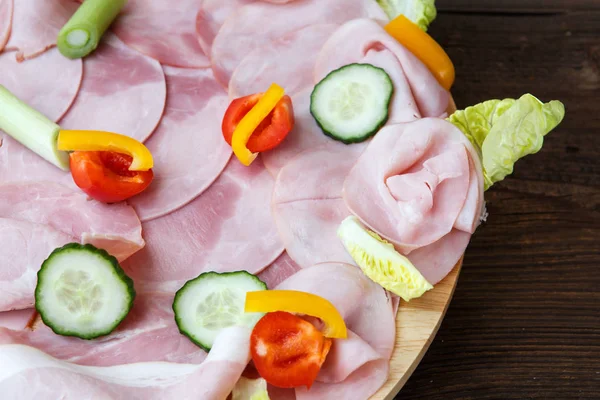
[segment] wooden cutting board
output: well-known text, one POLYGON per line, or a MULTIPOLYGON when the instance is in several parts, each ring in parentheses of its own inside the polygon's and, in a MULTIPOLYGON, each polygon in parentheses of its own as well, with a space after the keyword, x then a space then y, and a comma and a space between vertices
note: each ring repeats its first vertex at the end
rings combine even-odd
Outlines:
POLYGON ((396 341, 390 364, 390 370, 388 379, 382 387, 370 400, 391 400, 395 397, 414 371, 428 349, 436 334, 450 302, 455 289, 462 263, 462 258, 449 275, 432 289, 421 297, 407 302, 401 301, 396 320, 396 341))

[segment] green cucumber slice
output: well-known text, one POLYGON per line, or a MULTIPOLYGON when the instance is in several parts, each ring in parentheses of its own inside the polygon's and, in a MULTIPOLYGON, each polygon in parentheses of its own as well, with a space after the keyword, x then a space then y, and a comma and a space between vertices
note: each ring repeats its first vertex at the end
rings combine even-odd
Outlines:
POLYGON ((177 325, 181 333, 188 337, 191 341, 209 352, 215 340, 221 330, 228 327, 238 325, 246 326, 252 329, 264 313, 244 313, 246 293, 252 291, 267 290, 266 284, 257 277, 245 271, 236 271, 227 273, 207 272, 188 282, 177 292, 173 304, 173 308, 177 325))
POLYGON ((121 268, 116 258, 106 252, 89 244, 70 243, 60 248, 55 249, 43 263, 38 273, 38 280, 35 292, 35 306, 44 323, 59 335, 78 337, 84 339, 93 339, 111 333, 129 313, 136 295, 132 281, 121 268))
POLYGON ((331 72, 316 85, 311 95, 310 111, 320 128, 327 136, 347 144, 364 141, 375 134, 387 121, 389 116, 389 107, 393 93, 393 84, 388 74, 382 69, 369 64, 360 64, 356 63, 344 66, 331 72))

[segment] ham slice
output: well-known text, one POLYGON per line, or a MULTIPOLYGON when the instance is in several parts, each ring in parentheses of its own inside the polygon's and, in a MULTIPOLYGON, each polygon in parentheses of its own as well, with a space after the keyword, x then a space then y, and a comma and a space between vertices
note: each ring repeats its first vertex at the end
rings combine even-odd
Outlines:
POLYGON ((34 347, 58 359, 81 365, 108 366, 141 362, 158 361, 199 364, 205 359, 206 353, 180 333, 175 323, 172 307, 173 295, 161 293, 147 293, 136 297, 134 306, 126 318, 114 332, 107 336, 91 340, 85 340, 57 335, 39 320, 33 329, 20 330, 0 329, 0 344, 21 344, 34 347))
POLYGON ((257 48, 270 45, 276 40, 289 33, 313 24, 339 24, 355 18, 366 17, 372 17, 387 20, 386 15, 374 0, 358 0, 350 2, 346 0, 331 0, 327 2, 327 7, 323 7, 322 0, 302 0, 290 2, 284 6, 262 2, 257 2, 241 7, 225 21, 214 40, 211 51, 211 61, 216 78, 226 87, 234 71, 245 57, 257 48))
POLYGON ((11 33, 12 23, 13 10, 14 6, 13 0, 0 0, 0 51, 1 53, 9 39, 11 33))
POLYGON ((79 90, 82 78, 82 61, 66 59, 57 49, 53 49, 35 58, 19 64, 15 59, 14 53, 7 52, 0 54, 0 84, 4 86, 21 100, 40 112, 53 121, 58 121, 67 111, 73 102, 79 90))
POLYGON ((301 269, 300 266, 293 261, 285 251, 281 256, 276 259, 271 265, 258 274, 259 279, 266 283, 268 288, 272 289, 299 270, 301 269))
POLYGON ((333 304, 343 317, 350 332, 348 339, 335 339, 331 352, 311 389, 296 388, 296 399, 326 399, 337 398, 362 400, 367 398, 377 391, 387 379, 389 363, 395 341, 395 320, 391 302, 383 289, 378 285, 367 278, 358 267, 341 263, 323 263, 301 270, 278 285, 277 289, 306 291, 325 298, 333 304))
POLYGON ((273 180, 260 161, 256 161, 249 167, 245 167, 236 159, 232 159, 223 173, 209 189, 185 207, 165 216, 142 224, 147 246, 128 260, 123 266, 136 283, 136 288, 143 290, 151 289, 172 292, 177 290, 188 280, 196 277, 203 272, 211 271, 224 272, 242 270, 258 273, 273 262, 284 251, 270 212, 269 201, 273 188, 273 180))
MULTIPOLYGON (((378 132, 349 174, 344 184, 344 199, 349 209, 371 229, 395 244, 402 253, 408 254, 413 250, 436 242, 452 230, 471 190, 479 191, 478 198, 483 199, 483 181, 477 176, 471 176, 470 164, 479 162, 477 154, 461 131, 443 119, 426 118, 411 123, 386 126, 378 132), (470 179, 476 180, 478 185, 471 185, 470 179)), ((464 219, 473 222, 479 220, 481 209, 480 205, 470 208, 464 219)))
MULTIPOLYGON (((35 57, 56 45, 56 40, 60 30, 80 5, 72 0, 16 0, 14 6, 12 31, 5 50, 17 50, 15 54, 17 60, 21 61, 35 57)), ((48 75, 53 78, 68 74, 64 72, 57 75, 48 75)), ((43 68, 38 68, 41 73, 43 68)), ((51 67, 50 62, 47 67, 51 67)))
POLYGON ((208 58, 202 51, 196 38, 195 27, 195 18, 200 8, 199 0, 181 0, 174 6, 172 0, 129 0, 118 18, 113 24, 112 29, 126 44, 166 65, 178 67, 195 68, 209 67, 210 63, 208 58))
POLYGON ((249 361, 249 341, 250 331, 246 328, 234 327, 226 330, 218 336, 210 353, 204 362, 200 365, 157 362, 126 364, 107 367, 81 366, 58 360, 32 347, 14 344, 0 346, 0 357, 3 361, 0 365, 0 392, 8 399, 33 400, 50 398, 81 399, 85 398, 123 400, 175 400, 184 399, 223 400, 228 396, 249 361))
POLYGON ((272 200, 273 215, 282 240, 289 256, 302 267, 307 267, 317 263, 332 261, 350 263, 354 262, 343 246, 336 233, 341 221, 350 214, 342 198, 342 186, 346 176, 364 148, 364 143, 348 146, 340 144, 337 146, 325 146, 302 153, 287 164, 278 174, 272 200))
POLYGON ((166 88, 165 79, 161 66, 156 60, 138 53, 125 45, 114 34, 106 33, 98 48, 83 61, 83 80, 75 102, 59 124, 65 129, 89 129, 120 133, 142 141, 148 138, 158 124, 162 116, 166 99, 166 88))
MULTIPOLYGON (((356 19, 346 23, 339 28, 324 45, 317 59, 315 70, 315 77, 318 82, 330 72, 342 66, 359 61, 371 50, 379 51, 388 50, 396 56, 412 92, 421 115, 425 117, 437 117, 444 116, 450 100, 450 93, 443 88, 420 60, 388 34, 379 23, 371 19, 356 19)), ((394 80, 395 85, 399 82, 394 80)))
POLYGON ((196 19, 196 31, 198 42, 205 55, 211 54, 211 49, 213 41, 219 30, 227 18, 238 8, 246 4, 249 4, 257 0, 199 0, 200 7, 196 19))
POLYGON ((12 330, 20 330, 25 329, 28 324, 35 314, 35 310, 31 308, 27 309, 17 310, 14 311, 0 312, 0 329, 5 328, 12 330))
MULTIPOLYGON (((22 184, 14 183, 0 185, 0 218, 4 218, 33 223, 47 226, 72 238, 81 243, 89 243, 104 249, 122 261, 145 246, 141 234, 141 224, 134 211, 131 207, 123 203, 108 205, 90 199, 83 193, 79 191, 74 191, 58 184, 43 182, 22 184)), ((28 242, 29 247, 40 245, 37 240, 28 242)))
POLYGON ((188 69, 165 67, 167 87, 167 102, 164 115, 158 127, 146 144, 153 155, 155 163, 153 183, 142 193, 130 199, 141 220, 146 221, 163 216, 180 208, 194 199, 209 187, 224 169, 231 155, 231 148, 222 137, 221 126, 221 119, 228 105, 228 99, 222 88, 214 79, 210 69, 188 69))
POLYGON ((229 94, 231 99, 265 91, 273 81, 284 87, 288 95, 293 95, 306 88, 313 86, 313 72, 318 52, 329 37, 336 29, 338 25, 328 24, 315 24, 287 34, 265 46, 256 49, 251 52, 243 59, 235 70, 229 83, 229 94))

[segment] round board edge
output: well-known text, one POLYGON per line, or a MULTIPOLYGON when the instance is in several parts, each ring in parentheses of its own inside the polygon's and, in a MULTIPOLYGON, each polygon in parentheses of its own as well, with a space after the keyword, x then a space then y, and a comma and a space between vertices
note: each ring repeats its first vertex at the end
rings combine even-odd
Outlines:
MULTIPOLYGON (((457 284, 458 278, 464 257, 464 254, 450 273, 430 291, 420 298, 407 302, 401 301, 396 317, 396 339, 390 363, 388 378, 382 387, 372 396, 369 400, 393 400, 410 377, 427 351, 437 332, 448 308, 457 284)), ((454 99, 450 96, 447 112, 449 116, 457 110, 454 99)))

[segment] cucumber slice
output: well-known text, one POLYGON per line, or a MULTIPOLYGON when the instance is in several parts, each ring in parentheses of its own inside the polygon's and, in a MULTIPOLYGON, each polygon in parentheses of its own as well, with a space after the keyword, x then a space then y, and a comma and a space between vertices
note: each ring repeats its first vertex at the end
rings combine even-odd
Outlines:
POLYGON ((210 351, 216 337, 222 329, 236 325, 243 325, 252 329, 265 313, 245 313, 244 309, 247 292, 254 291, 267 290, 266 284, 257 277, 245 271, 237 271, 226 273, 208 272, 200 275, 196 278, 187 282, 176 294, 173 304, 175 319, 180 332, 206 351, 210 351))
POLYGON ((106 252, 89 244, 70 243, 53 251, 45 261, 38 272, 38 280, 35 292, 35 306, 44 323, 59 335, 78 337, 84 339, 93 339, 111 333, 129 313, 136 295, 132 281, 121 268, 116 258, 106 252))
POLYGON ((311 95, 310 111, 323 132, 332 138, 347 144, 364 141, 375 134, 386 122, 389 116, 389 107, 393 93, 393 84, 388 74, 382 69, 369 64, 359 64, 355 63, 344 66, 331 72, 316 85, 311 95))

